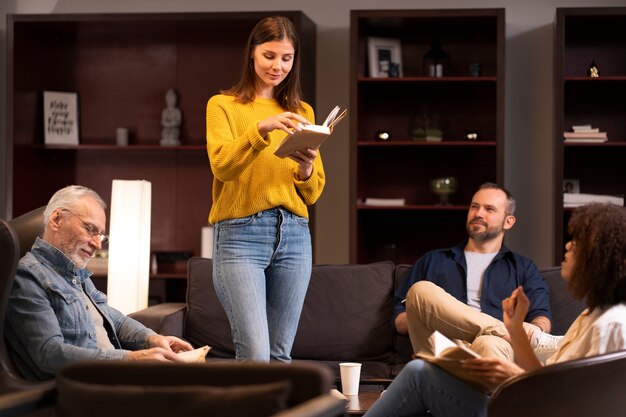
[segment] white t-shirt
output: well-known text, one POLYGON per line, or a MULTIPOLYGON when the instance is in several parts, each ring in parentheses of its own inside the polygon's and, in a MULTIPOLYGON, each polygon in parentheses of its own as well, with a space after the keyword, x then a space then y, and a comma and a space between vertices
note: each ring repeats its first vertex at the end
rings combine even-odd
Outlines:
POLYGON ((547 365, 560 362, 603 354, 626 349, 626 304, 622 303, 603 309, 596 308, 593 312, 589 313, 588 309, 582 312, 567 331, 564 337, 560 342, 558 351, 546 360, 547 365))
POLYGON ((481 312, 480 297, 483 277, 485 271, 497 253, 482 253, 466 251, 464 252, 467 266, 467 275, 466 279, 467 287, 467 305, 481 312))

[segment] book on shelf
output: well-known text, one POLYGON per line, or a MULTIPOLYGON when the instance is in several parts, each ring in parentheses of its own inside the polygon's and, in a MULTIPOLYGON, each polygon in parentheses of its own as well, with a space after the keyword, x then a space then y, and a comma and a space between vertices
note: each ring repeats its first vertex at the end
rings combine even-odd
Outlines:
POLYGON ((589 124, 587 125, 574 125, 572 126, 572 130, 573 132, 596 133, 600 132, 599 128, 595 127, 597 128, 591 127, 593 126, 589 124))
POLYGON ((403 206, 406 204, 406 200, 403 198, 366 198, 364 202, 365 205, 378 206, 403 206))
POLYGON ((414 356, 441 368, 447 372, 466 382, 485 393, 491 392, 496 387, 490 383, 470 374, 470 372, 462 366, 465 360, 475 358, 480 358, 480 355, 464 345, 462 342, 455 342, 438 331, 435 331, 432 336, 434 351, 434 355, 416 353, 414 356))
POLYGON ((585 205, 587 204, 596 202, 601 203, 610 203, 615 204, 619 206, 624 206, 624 195, 606 195, 583 193, 563 193, 563 198, 564 208, 571 208, 585 205))
POLYGON ((329 114, 322 125, 308 124, 310 125, 302 125, 300 130, 287 135, 279 145, 274 153, 277 157, 284 158, 299 150, 304 150, 308 148, 315 149, 319 148, 322 144, 331 134, 334 128, 347 114, 347 108, 340 113, 340 107, 336 106, 329 114))
POLYGON ((566 139, 607 139, 607 133, 605 132, 564 132, 562 136, 566 139))
POLYGON ((608 141, 608 139, 604 138, 570 138, 568 139, 564 139, 564 143, 604 143, 608 141))
MULTIPOLYGON (((607 132, 593 131, 584 131, 579 129, 578 131, 570 132, 563 132, 564 143, 602 143, 608 141, 607 132)), ((589 130, 595 130, 590 128, 589 130)))

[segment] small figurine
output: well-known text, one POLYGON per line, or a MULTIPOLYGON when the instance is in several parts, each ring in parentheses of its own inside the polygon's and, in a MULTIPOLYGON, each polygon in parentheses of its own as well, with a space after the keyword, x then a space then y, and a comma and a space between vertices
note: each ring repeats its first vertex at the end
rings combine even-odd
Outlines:
POLYGON ((164 146, 176 146, 180 145, 179 135, 180 137, 180 127, 182 120, 182 112, 176 107, 177 101, 177 95, 174 89, 169 89, 165 95, 166 107, 162 112, 161 125, 163 129, 162 130, 160 144, 164 146))
POLYGON ((599 75, 599 70, 595 63, 595 59, 594 61, 593 59, 587 71, 587 75, 592 78, 598 78, 600 74, 599 75))

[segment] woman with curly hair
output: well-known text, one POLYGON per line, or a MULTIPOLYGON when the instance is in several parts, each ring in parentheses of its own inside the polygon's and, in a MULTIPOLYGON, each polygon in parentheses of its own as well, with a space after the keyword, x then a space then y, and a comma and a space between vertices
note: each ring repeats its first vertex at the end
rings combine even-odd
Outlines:
MULTIPOLYGON (((565 245, 566 251, 561 272, 562 276, 568 283, 568 290, 576 298, 584 300, 588 308, 583 311, 570 327, 565 335, 558 340, 558 350, 545 361, 548 366, 554 363, 618 351, 626 349, 626 208, 610 204, 593 203, 576 209, 572 215, 568 229, 572 239, 565 245)), ((411 416, 486 416, 489 396, 432 364, 416 359, 407 365, 384 394, 365 415, 366 417, 411 416)), ((465 361, 463 365, 474 377, 481 379, 494 388, 511 377, 544 366, 535 355, 522 324, 530 303, 520 286, 507 299, 503 300, 504 321, 515 353, 515 363, 501 358, 478 358, 465 361)))

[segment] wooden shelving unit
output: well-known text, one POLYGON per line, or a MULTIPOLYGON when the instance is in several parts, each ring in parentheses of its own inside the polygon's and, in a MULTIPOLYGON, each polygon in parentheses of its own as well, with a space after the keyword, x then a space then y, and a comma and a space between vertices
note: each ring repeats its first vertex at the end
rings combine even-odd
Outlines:
MULTIPOLYGON (((7 212, 14 217, 46 203, 54 191, 68 184, 80 184, 93 188, 109 203, 112 179, 144 179, 152 182, 152 216, 151 251, 187 251, 200 256, 201 244, 201 228, 206 225, 211 204, 212 175, 205 148, 205 109, 208 98, 237 82, 243 61, 243 50, 251 28, 263 17, 279 14, 293 19, 301 39, 302 69, 315 68, 316 30, 314 23, 303 13, 295 11, 233 13, 117 14, 77 14, 9 15, 7 31, 7 98, 7 212), (43 94, 45 90, 77 92, 79 99, 80 144, 76 146, 45 146, 43 138, 43 94), (182 110, 181 146, 159 147, 161 112, 165 106, 164 94, 171 87, 178 92, 178 107, 182 110), (129 146, 115 146, 116 127, 127 127, 130 133, 129 146)), ((315 75, 313 70, 302 70, 305 101, 315 106, 315 75)))
POLYGON ((473 193, 480 184, 488 181, 502 183, 504 176, 504 9, 464 9, 457 10, 356 10, 351 12, 350 130, 351 142, 351 261, 362 263, 385 259, 411 263, 428 250, 454 245, 464 239, 466 211, 473 193), (404 77, 390 78, 372 78, 368 66, 368 37, 391 38, 400 40, 404 77), (413 141, 410 134, 424 106, 436 110, 443 135, 442 142, 413 141), (443 49, 449 56, 448 69, 442 78, 427 77, 423 69, 423 57, 435 39, 440 41, 443 49), (453 175, 459 182, 458 192, 451 196, 451 206, 437 206, 438 197, 429 190, 430 179, 453 175), (396 207, 375 207, 362 204, 366 198, 404 198, 407 205, 396 207), (469 69, 471 63, 480 63, 480 76, 470 76, 469 69), (383 142, 375 140, 378 131, 387 131, 392 139, 383 142), (467 132, 477 132, 480 138, 474 142, 466 139, 467 132))
POLYGON ((554 185, 556 192, 555 213, 555 262, 559 264, 563 256, 565 243, 569 240, 567 225, 572 212, 572 208, 564 208, 562 191, 565 179, 577 179, 581 193, 623 196, 626 190, 626 171, 624 167, 626 159, 626 86, 626 33, 623 29, 626 25, 626 8, 603 8, 557 8, 556 16, 555 57, 555 95, 556 117, 554 137, 555 151, 555 165, 554 185), (571 129, 572 125, 590 124, 607 132, 608 141, 604 143, 563 143, 563 132, 571 129), (599 67, 600 77, 594 79, 586 75, 592 61, 599 67))

